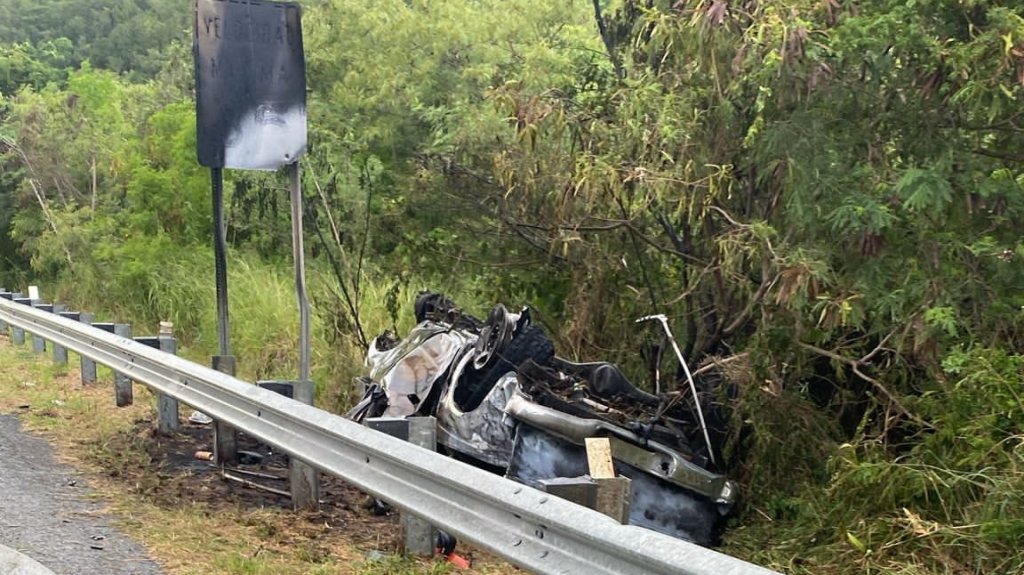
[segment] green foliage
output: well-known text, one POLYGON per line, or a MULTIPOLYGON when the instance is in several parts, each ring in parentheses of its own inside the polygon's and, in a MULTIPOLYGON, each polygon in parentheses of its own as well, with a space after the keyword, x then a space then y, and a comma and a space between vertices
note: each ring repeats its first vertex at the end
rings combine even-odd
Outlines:
MULTIPOLYGON (((591 2, 489 1, 323 1, 308 6, 304 16, 309 78, 310 151, 302 161, 311 291, 316 313, 314 364, 323 403, 340 410, 349 402, 365 339, 386 328, 407 329, 413 295, 421 288, 442 289, 481 315, 493 301, 532 304, 566 357, 617 360, 644 386, 648 367, 636 350, 665 344, 632 323, 641 314, 666 313, 689 361, 714 367, 734 423, 725 459, 749 497, 728 549, 792 572, 1018 572, 1022 559, 1012 542, 1020 538, 1020 358, 1024 350, 1024 155, 1020 102, 1024 97, 1024 7, 1005 1, 936 2, 777 0, 762 2, 600 2, 600 27, 591 2)), ((188 49, 168 39, 186 27, 168 3, 52 1, 0 5, 0 273, 4 279, 55 281, 73 302, 116 302, 113 311, 143 323, 172 319, 197 355, 212 353, 214 338, 208 178, 194 161, 195 127, 188 49), (94 9, 111 17, 83 29, 94 9), (128 28, 141 31, 125 50, 128 28)), ((290 224, 284 174, 230 174, 226 183, 233 340, 243 368, 259 378, 294 372, 296 321, 290 271, 290 224)), ((662 374, 678 375, 666 353, 662 374)))
POLYGON ((757 504, 764 514, 761 520, 752 518, 746 527, 758 535, 749 538, 739 534, 726 548, 793 573, 806 572, 1018 573, 1024 564, 1018 543, 1024 532, 1024 515, 1021 511, 1024 413, 1020 384, 1024 377, 1024 355, 987 348, 956 349, 943 360, 944 375, 928 387, 915 402, 915 408, 936 427, 904 441, 895 459, 891 449, 873 437, 858 437, 858 441, 837 446, 828 461, 828 476, 820 490, 809 490, 785 508, 773 507, 770 502, 757 504), (800 557, 799 563, 790 563, 792 557, 800 557))
POLYGON ((99 67, 121 73, 129 73, 138 78, 152 77, 162 68, 168 45, 190 27, 190 15, 189 4, 176 0, 5 0, 0 6, 0 44, 29 43, 38 46, 52 46, 54 42, 73 49, 63 52, 67 66, 76 66, 87 60, 99 67))
POLYGON ((441 561, 426 562, 418 561, 395 554, 390 554, 382 557, 366 560, 360 563, 358 567, 360 575, 406 575, 421 574, 440 575, 454 572, 451 564, 441 561))
POLYGON ((14 95, 21 87, 28 86, 38 90, 51 83, 62 83, 66 77, 66 68, 70 65, 72 46, 71 42, 64 37, 53 40, 49 40, 36 45, 26 42, 7 45, 0 43, 0 94, 14 95))
MULTIPOLYGON (((507 244, 501 236, 481 243, 479 252, 467 239, 488 235, 489 221, 475 221, 489 210, 479 202, 501 191, 492 175, 493 154, 516 139, 504 114, 486 96, 510 83, 533 95, 570 84, 577 60, 592 59, 591 51, 599 45, 592 33, 589 6, 582 2, 556 3, 516 0, 512 2, 326 2, 310 10, 305 20, 314 146, 311 156, 333 207, 360 222, 367 211, 375 223, 371 242, 375 252, 445 281, 453 258, 466 257, 485 263, 507 244)), ((476 275, 479 265, 468 265, 466 275, 476 275)))

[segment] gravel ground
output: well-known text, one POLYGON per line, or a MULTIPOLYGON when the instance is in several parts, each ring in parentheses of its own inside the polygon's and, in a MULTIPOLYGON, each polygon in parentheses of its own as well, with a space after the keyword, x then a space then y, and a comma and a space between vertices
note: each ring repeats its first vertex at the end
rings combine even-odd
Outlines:
POLYGON ((51 446, 44 439, 21 432, 18 418, 0 414, 0 543, 21 552, 61 575, 158 575, 162 571, 148 556, 142 546, 117 531, 100 503, 93 500, 83 478, 73 469, 56 461, 51 446))

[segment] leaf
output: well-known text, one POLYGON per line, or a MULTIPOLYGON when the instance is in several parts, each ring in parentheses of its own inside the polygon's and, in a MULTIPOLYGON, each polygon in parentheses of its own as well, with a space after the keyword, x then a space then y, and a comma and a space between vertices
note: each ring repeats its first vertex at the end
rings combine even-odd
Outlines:
POLYGON ((957 337, 958 333, 958 324, 954 307, 934 307, 927 310, 924 315, 924 320, 927 325, 940 329, 951 337, 957 337))
POLYGON ((846 536, 848 541, 854 548, 863 553, 867 553, 867 546, 856 536, 851 532, 847 531, 846 536))
POLYGON ((912 168, 905 171, 895 185, 895 190, 899 197, 903 200, 903 204, 909 211, 934 215, 943 210, 952 201, 952 188, 949 181, 933 170, 912 168))

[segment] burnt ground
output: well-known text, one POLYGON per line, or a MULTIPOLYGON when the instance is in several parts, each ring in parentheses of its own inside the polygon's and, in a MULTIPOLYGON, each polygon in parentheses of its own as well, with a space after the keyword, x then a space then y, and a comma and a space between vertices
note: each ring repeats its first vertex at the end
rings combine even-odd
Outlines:
MULTIPOLYGON (((257 485, 287 493, 288 456, 244 433, 237 434, 241 463, 224 467, 224 471, 251 484, 245 484, 224 478, 220 467, 209 461, 196 458, 196 452, 212 451, 212 426, 182 422, 181 431, 171 436, 156 435, 151 421, 138 420, 130 431, 121 432, 107 448, 114 453, 142 449, 148 457, 132 461, 130 465, 112 465, 103 471, 119 482, 134 485, 138 492, 157 505, 173 507, 185 501, 206 504, 213 510, 224 507, 292 509, 288 496, 252 486, 257 485), (261 460, 256 462, 248 454, 257 455, 261 460)), ((328 525, 332 531, 342 530, 349 543, 365 551, 398 552, 401 544, 398 512, 383 513, 372 497, 336 477, 320 474, 321 508, 315 512, 306 511, 294 514, 296 525, 328 525)), ((455 552, 478 565, 494 568, 501 560, 460 541, 455 552)), ((317 533, 304 529, 306 536, 317 538, 317 533)))
MULTIPOLYGON (((135 470, 114 469, 108 471, 114 477, 126 473, 138 473, 139 489, 152 501, 158 505, 172 506, 184 501, 206 504, 215 509, 222 506, 291 509, 290 499, 286 496, 224 478, 220 467, 210 461, 196 458, 196 452, 212 451, 212 426, 183 423, 180 433, 169 436, 156 435, 149 421, 138 421, 132 431, 121 434, 117 439, 144 449, 150 460, 147 468, 135 470)), ((399 539, 394 535, 398 527, 397 514, 375 515, 372 509, 372 498, 350 485, 332 476, 321 475, 321 508, 319 512, 308 512, 307 517, 343 529, 353 537, 352 543, 361 547, 390 551, 398 549, 399 539)), ((287 493, 288 456, 243 433, 238 433, 238 447, 242 461, 250 459, 245 453, 256 454, 263 458, 261 462, 241 463, 224 467, 226 472, 255 484, 287 493)), ((114 451, 118 451, 118 445, 111 445, 114 451)))

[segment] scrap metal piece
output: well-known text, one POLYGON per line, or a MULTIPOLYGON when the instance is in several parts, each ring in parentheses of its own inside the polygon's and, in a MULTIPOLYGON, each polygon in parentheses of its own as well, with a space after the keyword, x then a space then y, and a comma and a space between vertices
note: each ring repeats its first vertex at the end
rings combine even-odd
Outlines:
POLYGON ((684 370, 691 391, 693 395, 694 403, 702 431, 708 450, 708 455, 712 463, 715 463, 714 451, 701 405, 699 395, 691 373, 674 337, 668 324, 667 317, 663 314, 657 314, 640 318, 635 322, 656 321, 660 322, 668 338, 672 344, 675 353, 680 363, 684 370))
POLYGON ((737 490, 725 477, 707 470, 682 457, 677 451, 654 441, 646 441, 632 432, 601 420, 580 418, 534 403, 521 392, 516 392, 507 402, 505 411, 520 421, 582 446, 589 437, 609 437, 614 458, 675 484, 692 490, 720 504, 727 505, 734 503, 737 490))

